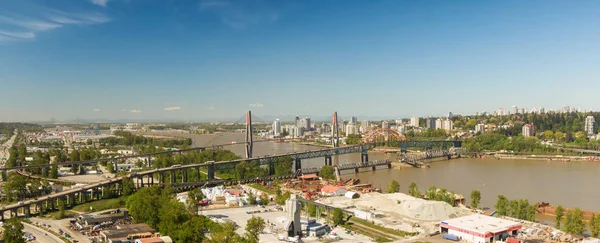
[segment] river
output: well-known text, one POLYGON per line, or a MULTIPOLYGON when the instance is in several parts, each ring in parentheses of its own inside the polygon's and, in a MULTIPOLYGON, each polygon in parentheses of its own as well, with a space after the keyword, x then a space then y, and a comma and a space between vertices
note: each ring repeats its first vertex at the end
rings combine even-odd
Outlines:
MULTIPOLYGON (((392 179, 400 182, 402 192, 406 192, 410 183, 415 182, 422 192, 432 185, 462 194, 469 200, 471 191, 475 189, 480 191, 482 196, 481 206, 493 207, 497 199, 497 195, 502 194, 511 199, 528 199, 530 203, 544 201, 556 205, 562 205, 566 207, 577 207, 587 210, 600 211, 600 194, 595 187, 600 185, 600 164, 596 162, 589 162, 579 161, 564 163, 554 161, 477 159, 466 158, 432 163, 430 168, 399 167, 390 170, 381 168, 373 172, 367 169, 355 175, 351 170, 343 173, 343 177, 355 177, 360 179, 362 183, 370 183, 385 190, 392 179)), ((260 156, 319 149, 323 148, 312 146, 288 143, 261 142, 254 144, 253 156, 260 156)), ((177 136, 193 138, 194 146, 203 146, 213 144, 225 144, 231 141, 242 142, 245 134, 216 134, 207 135, 185 134, 175 134, 177 136)), ((338 155, 338 163, 360 162, 360 154, 338 155)), ((389 154, 370 152, 369 160, 388 159, 397 160, 397 154, 389 154)), ((303 161, 303 167, 316 167, 324 164, 324 158, 320 158, 303 161)), ((242 157, 245 147, 241 144, 226 147, 242 157)), ((160 133, 164 135, 175 135, 167 133, 160 133)))

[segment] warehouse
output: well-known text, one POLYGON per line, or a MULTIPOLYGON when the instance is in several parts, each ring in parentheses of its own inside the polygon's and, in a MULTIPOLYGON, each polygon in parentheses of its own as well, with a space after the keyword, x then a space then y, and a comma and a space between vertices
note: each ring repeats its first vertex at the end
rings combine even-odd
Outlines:
POLYGON ((500 240, 505 240, 510 236, 515 236, 518 234, 518 230, 522 228, 521 223, 494 217, 487 216, 479 214, 475 214, 471 215, 447 220, 440 222, 440 230, 442 234, 448 234, 456 236, 461 240, 476 243, 483 243, 492 242, 500 240))

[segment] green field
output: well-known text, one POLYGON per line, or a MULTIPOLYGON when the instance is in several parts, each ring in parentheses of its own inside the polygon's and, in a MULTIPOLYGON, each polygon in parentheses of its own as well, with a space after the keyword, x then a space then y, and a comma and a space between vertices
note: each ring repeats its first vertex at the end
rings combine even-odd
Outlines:
POLYGON ((104 211, 102 210, 121 208, 125 206, 125 197, 120 197, 122 198, 107 199, 81 204, 76 206, 72 208, 72 210, 82 212, 91 212, 104 211), (90 210, 90 205, 92 208, 92 210, 90 210))

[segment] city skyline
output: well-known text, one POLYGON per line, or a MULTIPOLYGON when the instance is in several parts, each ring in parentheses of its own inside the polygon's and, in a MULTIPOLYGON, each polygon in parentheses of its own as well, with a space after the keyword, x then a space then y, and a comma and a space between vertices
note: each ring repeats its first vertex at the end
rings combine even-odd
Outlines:
POLYGON ((485 110, 491 113, 502 107, 507 113, 513 106, 533 108, 559 109, 567 104, 584 109, 600 110, 592 98, 600 87, 595 77, 600 52, 596 47, 600 34, 591 30, 600 19, 594 10, 600 8, 600 2, 586 1, 574 3, 555 1, 456 3, 443 1, 421 2, 384 1, 375 3, 348 2, 342 9, 334 3, 312 1, 292 2, 252 1, 79 1, 53 2, 25 0, 0 2, 0 69, 0 102, 0 121, 48 121, 52 118, 59 120, 175 120, 180 121, 227 120, 242 116, 248 109, 261 116, 284 117, 302 114, 311 117, 329 117, 335 110, 345 117, 357 116, 359 120, 382 118, 444 116, 449 112, 466 115, 485 110), (578 92, 567 92, 569 87, 578 92))

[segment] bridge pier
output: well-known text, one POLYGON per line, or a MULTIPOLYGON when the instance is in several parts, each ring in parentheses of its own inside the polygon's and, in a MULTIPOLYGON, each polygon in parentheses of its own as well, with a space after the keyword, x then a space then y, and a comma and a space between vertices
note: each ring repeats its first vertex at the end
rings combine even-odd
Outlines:
POLYGON ((300 158, 296 158, 295 161, 294 166, 294 170, 295 172, 302 169, 301 163, 301 159, 300 158))
POLYGON ((372 171, 376 171, 376 166, 372 166, 372 171))
POLYGON ((333 162, 332 164, 332 157, 328 155, 326 156, 325 157, 325 166, 332 166, 333 162))
POLYGON ((355 173, 355 174, 359 173, 359 168, 358 167, 354 169, 355 173))
POLYGON ((0 211, 0 221, 3 222, 4 222, 4 217, 5 211, 0 211))
POLYGON ((151 162, 151 158, 153 157, 149 156, 148 155, 147 162, 147 167, 151 168, 150 167, 152 166, 151 162))
POLYGON ((275 167, 273 159, 269 159, 269 175, 275 175, 275 167))
POLYGON ((201 181, 201 171, 200 167, 196 167, 197 173, 197 180, 198 182, 201 181))
POLYGON ((362 152, 361 153, 361 162, 363 163, 368 162, 368 152, 364 151, 362 152))
POLYGON ((115 168, 113 168, 115 173, 118 172, 118 168, 117 163, 118 165, 117 161, 118 162, 116 158, 113 162, 113 167, 115 168))
POLYGON ((209 180, 214 180, 215 175, 213 174, 215 174, 214 161, 210 162, 208 162, 207 172, 208 176, 208 180, 211 181, 209 180))

